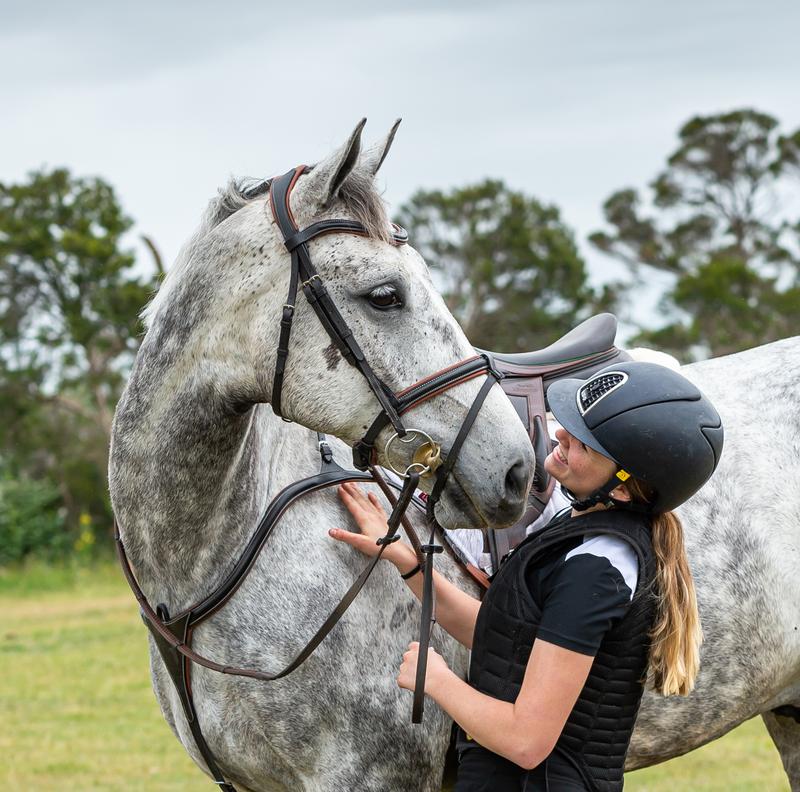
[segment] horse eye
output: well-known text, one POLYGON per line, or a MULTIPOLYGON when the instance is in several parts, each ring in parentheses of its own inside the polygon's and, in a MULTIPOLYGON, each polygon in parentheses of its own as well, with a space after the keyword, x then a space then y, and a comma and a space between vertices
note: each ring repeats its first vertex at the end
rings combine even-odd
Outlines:
POLYGON ((367 296, 370 305, 379 310, 386 310, 394 308, 398 308, 402 306, 402 302, 395 287, 387 284, 374 288, 367 296))

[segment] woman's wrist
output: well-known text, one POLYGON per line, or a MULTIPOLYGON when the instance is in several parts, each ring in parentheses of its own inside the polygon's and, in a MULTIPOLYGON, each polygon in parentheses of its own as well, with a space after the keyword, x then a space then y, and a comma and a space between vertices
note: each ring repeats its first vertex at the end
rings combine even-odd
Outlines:
POLYGON ((400 575, 403 580, 408 580, 410 579, 422 571, 422 562, 417 562, 409 571, 403 573, 401 568, 398 566, 398 570, 402 574, 400 575))
POLYGON ((412 577, 419 565, 417 557, 412 548, 396 542, 397 553, 392 556, 390 560, 402 576, 407 579, 412 577))
POLYGON ((450 669, 445 664, 440 668, 434 664, 430 664, 426 678, 425 685, 425 693, 433 699, 438 704, 446 709, 445 703, 448 697, 448 691, 452 689, 454 682, 456 689, 459 682, 463 681, 450 669))

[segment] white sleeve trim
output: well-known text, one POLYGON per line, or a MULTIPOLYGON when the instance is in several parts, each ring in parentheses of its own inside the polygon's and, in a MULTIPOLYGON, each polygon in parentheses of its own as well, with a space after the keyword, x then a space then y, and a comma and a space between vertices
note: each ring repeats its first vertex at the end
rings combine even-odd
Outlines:
POLYGON ((613 567, 620 573, 631 592, 630 599, 632 599, 638 582, 638 555, 628 541, 616 536, 602 534, 589 537, 584 542, 568 552, 565 558, 565 562, 578 554, 588 554, 606 558, 613 567))

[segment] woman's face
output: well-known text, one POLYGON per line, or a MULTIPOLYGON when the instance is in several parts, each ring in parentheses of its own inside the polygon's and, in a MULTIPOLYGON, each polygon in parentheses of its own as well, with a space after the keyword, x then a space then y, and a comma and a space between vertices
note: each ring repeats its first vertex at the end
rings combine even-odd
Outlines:
POLYGON ((586 497, 605 484, 617 471, 616 463, 585 445, 563 428, 559 428, 555 434, 559 444, 544 461, 545 470, 574 494, 578 499, 586 497))

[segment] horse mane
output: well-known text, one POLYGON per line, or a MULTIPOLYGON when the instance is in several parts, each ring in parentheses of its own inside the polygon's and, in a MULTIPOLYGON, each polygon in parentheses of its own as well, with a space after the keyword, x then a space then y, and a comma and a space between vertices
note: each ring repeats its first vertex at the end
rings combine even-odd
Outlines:
MULTIPOLYGON (((238 179, 232 177, 209 202, 204 212, 198 229, 182 247, 161 286, 141 312, 140 317, 148 329, 153 318, 183 273, 189 266, 200 243, 213 229, 254 200, 262 199, 270 182, 247 177, 238 179)), ((391 231, 384 201, 376 189, 373 176, 355 168, 347 177, 341 186, 331 208, 339 213, 342 209, 365 227, 368 237, 385 242, 391 242, 391 231)))

